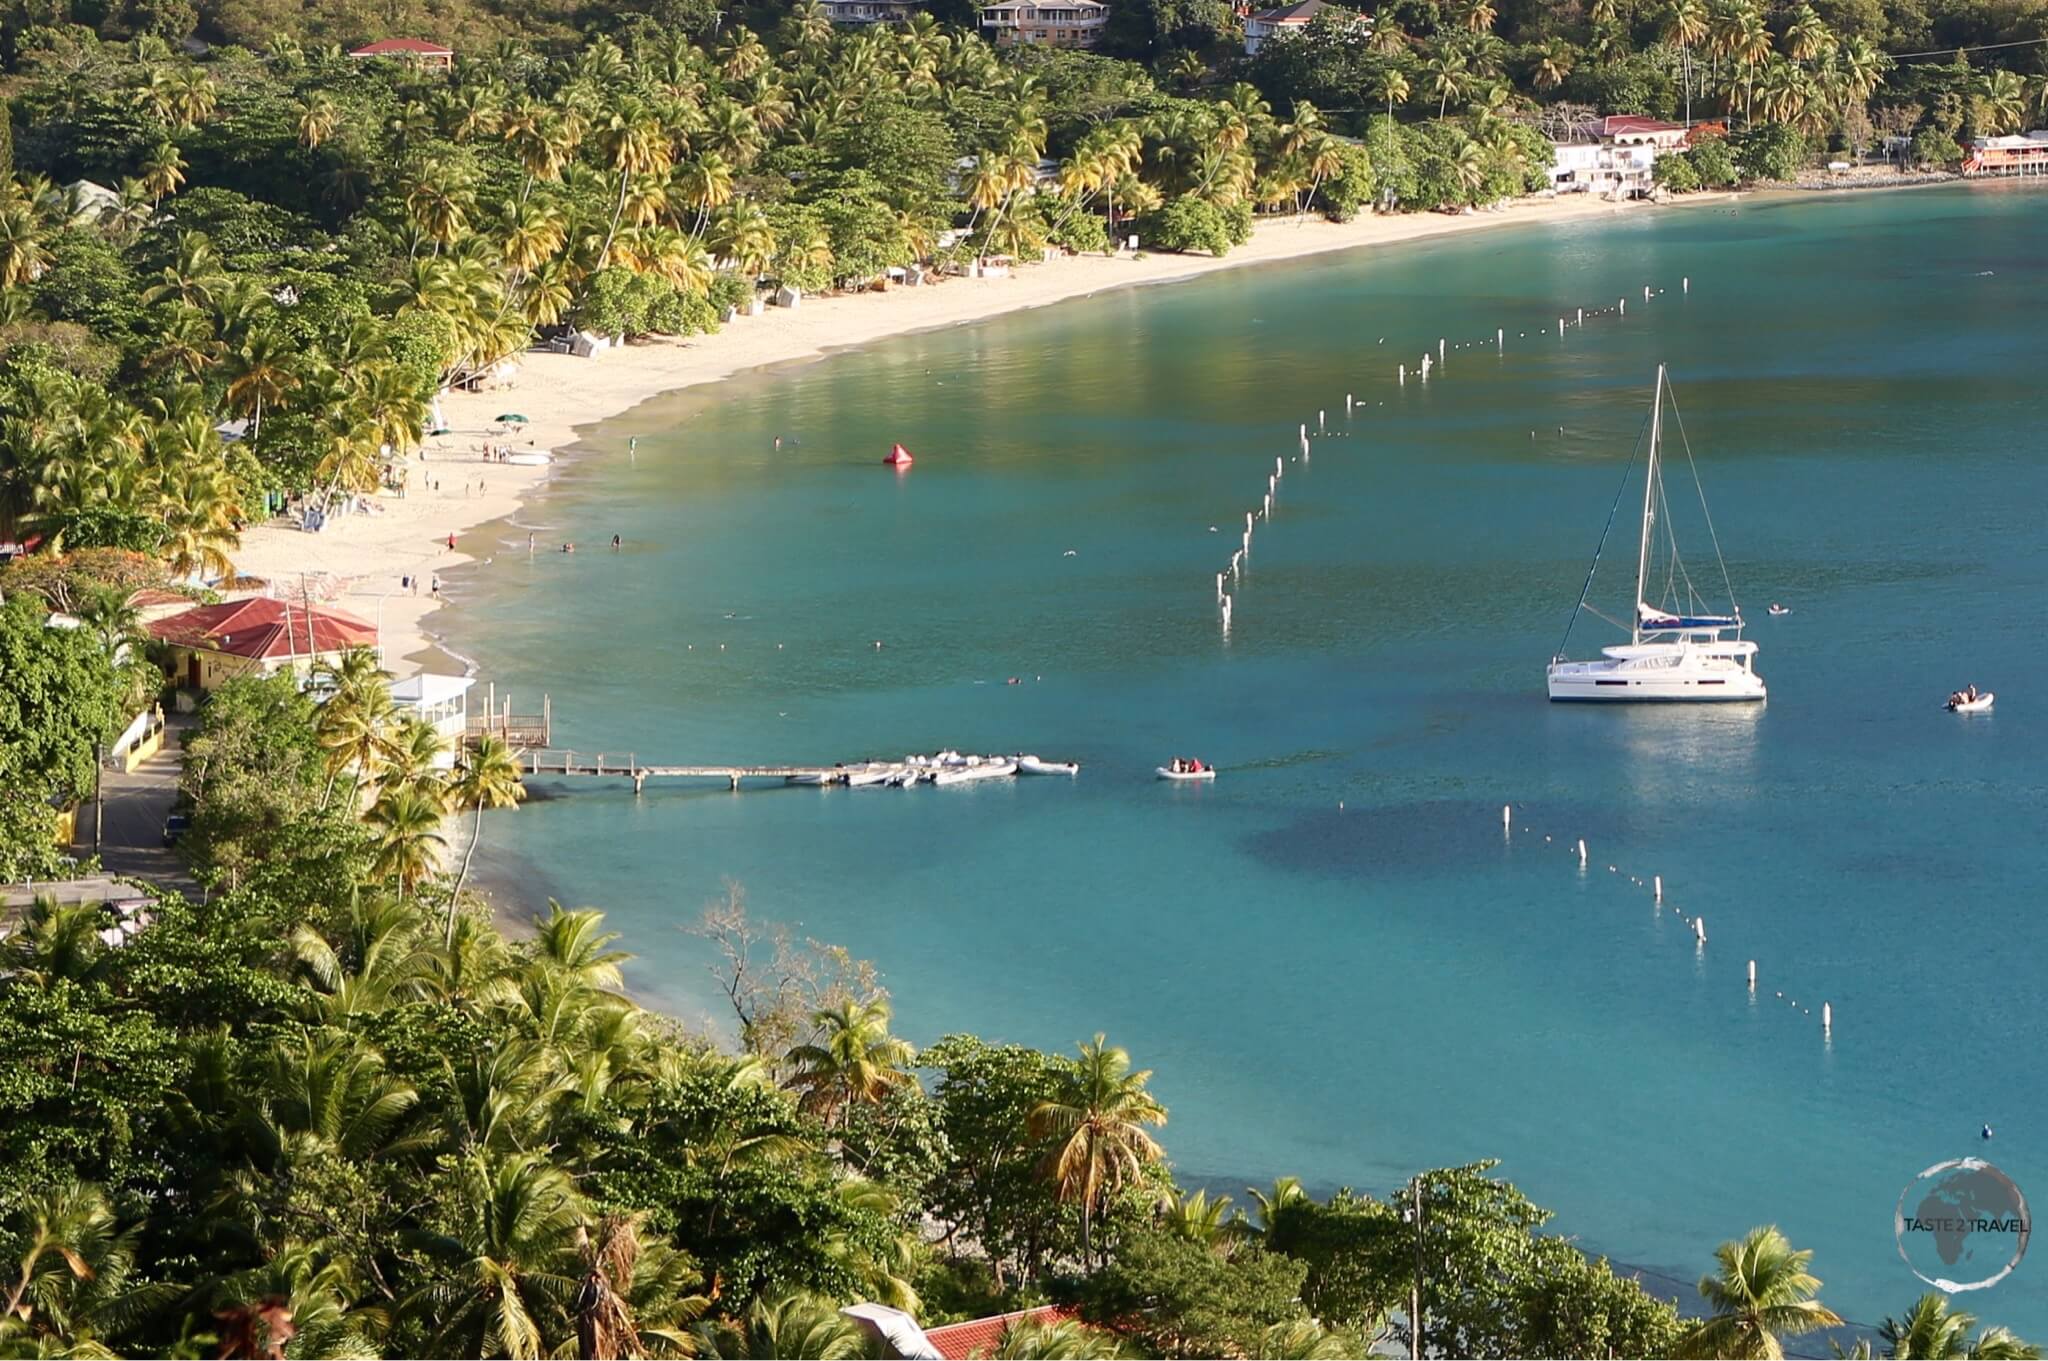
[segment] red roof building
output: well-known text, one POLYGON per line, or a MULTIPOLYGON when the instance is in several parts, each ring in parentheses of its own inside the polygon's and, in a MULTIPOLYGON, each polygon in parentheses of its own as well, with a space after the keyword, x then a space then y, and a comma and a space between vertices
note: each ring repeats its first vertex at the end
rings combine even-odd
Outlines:
POLYGON ((1079 1312, 1070 1306, 1051 1305, 968 1321, 926 1330, 925 1337, 939 1356, 948 1361, 970 1361, 974 1358, 991 1356, 1008 1327, 1021 1323, 1050 1324, 1077 1318, 1079 1312))
POLYGON ((394 38, 376 41, 350 51, 348 55, 356 59, 392 58, 417 61, 424 65, 446 70, 453 68, 454 50, 438 44, 413 38, 394 38))
POLYGON ((148 623, 148 632, 170 646, 187 684, 196 689, 211 689, 236 675, 269 674, 282 670, 308 671, 316 661, 327 660, 352 648, 377 646, 377 628, 342 612, 262 597, 191 609, 148 623))

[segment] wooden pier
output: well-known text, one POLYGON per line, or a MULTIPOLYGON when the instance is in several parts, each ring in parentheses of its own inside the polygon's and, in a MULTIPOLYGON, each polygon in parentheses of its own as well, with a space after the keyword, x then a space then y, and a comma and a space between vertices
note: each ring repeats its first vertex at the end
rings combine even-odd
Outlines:
POLYGON ((631 779, 637 795, 648 778, 724 779, 735 792, 743 779, 774 779, 786 781, 795 778, 843 779, 848 768, 844 765, 668 765, 640 764, 632 753, 583 753, 567 750, 547 749, 526 751, 520 756, 527 775, 631 779))

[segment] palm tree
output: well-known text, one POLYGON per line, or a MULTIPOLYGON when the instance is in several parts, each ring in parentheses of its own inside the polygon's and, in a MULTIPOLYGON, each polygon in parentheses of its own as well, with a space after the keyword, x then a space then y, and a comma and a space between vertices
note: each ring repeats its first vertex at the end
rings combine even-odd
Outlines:
POLYGON ((1273 1324, 1262 1333, 1254 1355, 1261 1361, 1327 1361, 1371 1354, 1363 1339, 1339 1330, 1330 1329, 1311 1319, 1273 1324))
POLYGON ((1379 96, 1385 100, 1389 118, 1393 113, 1394 106, 1398 103, 1405 103, 1411 95, 1411 87, 1407 76, 1399 67, 1389 64, 1381 69, 1375 79, 1379 96))
POLYGON ((44 989, 62 981, 83 982, 94 976, 104 962, 105 949, 98 933, 107 925, 100 908, 94 904, 59 905, 54 899, 38 896, 11 934, 0 940, 0 974, 44 989))
POLYGON ((163 198, 174 193, 184 183, 186 165, 174 143, 166 139, 155 144, 146 154, 140 166, 139 181, 152 196, 154 206, 160 206, 163 198))
POLYGON ((701 1356, 717 1361, 843 1361, 865 1355, 868 1336, 829 1301, 805 1294, 789 1294, 773 1301, 758 1297, 736 1321, 697 1327, 696 1334, 701 1356))
POLYGON ((1144 1125, 1164 1126, 1167 1109, 1146 1091, 1150 1070, 1132 1071, 1127 1050, 1110 1046, 1100 1032, 1082 1046, 1076 1066, 1063 1075, 1059 1097, 1039 1103, 1029 1114, 1026 1127, 1032 1138, 1058 1141, 1047 1157, 1046 1172, 1057 1186, 1060 1201, 1080 1204, 1084 1263, 1092 1255, 1091 1222, 1112 1196, 1147 1164, 1163 1159, 1163 1149, 1143 1130, 1144 1125))
POLYGON ((588 1222, 569 1174, 535 1153, 490 1154, 479 1152, 462 1157, 455 1176, 460 1213, 450 1216, 451 1232, 429 1242, 429 1250, 443 1265, 442 1277, 421 1290, 416 1302, 425 1317, 444 1320, 434 1339, 437 1355, 498 1356, 535 1361, 568 1339, 543 1328, 547 1323, 566 1333, 567 1306, 576 1294, 581 1264, 575 1241, 588 1222))
POLYGON ((89 1183, 66 1180, 28 1190, 17 1214, 24 1227, 17 1275, 7 1283, 7 1295, 0 1319, 11 1325, 21 1319, 33 1325, 38 1314, 64 1316, 66 1295, 106 1271, 110 1257, 132 1252, 132 1245, 117 1232, 115 1216, 102 1189, 89 1183))
POLYGON ((660 120, 644 102, 630 97, 621 101, 596 131, 597 143, 602 157, 618 177, 617 197, 606 237, 596 256, 599 267, 607 262, 624 210, 628 190, 635 176, 666 171, 672 159, 671 143, 660 120))
POLYGON ((1705 39, 1709 33, 1708 13, 1704 0, 1671 0, 1663 27, 1664 38, 1680 48, 1685 104, 1685 122, 1690 125, 1691 67, 1691 49, 1705 39))
MULTIPOLYGON (((1570 43, 1562 39, 1553 39, 1539 49, 1532 79, 1538 89, 1553 90, 1561 86, 1568 77, 1575 63, 1576 54, 1570 43)), ((1681 0, 1681 4, 1689 1, 1696 4, 1696 0, 1681 0)))
POLYGON ((1919 1298, 1902 1319, 1885 1318, 1878 1335, 1887 1346, 1886 1357, 1915 1361, 2032 1361, 2042 1355, 2041 1349, 2022 1340, 2003 1327, 1984 1328, 1973 1341, 1969 1335, 1977 1321, 1974 1315, 1955 1309, 1949 1297, 1931 1291, 1919 1298))
POLYGON ((451 792, 455 804, 475 809, 475 822, 450 901, 448 919, 448 939, 452 941, 455 916, 455 904, 465 883, 481 833, 483 815, 486 809, 514 808, 526 793, 522 781, 523 769, 519 755, 499 738, 486 734, 464 756, 451 792))
POLYGON ((53 258, 44 241, 43 232, 32 209, 26 205, 16 203, 0 208, 0 287, 15 288, 34 282, 49 266, 53 258))
POLYGON ((1215 1247, 1223 1243, 1235 1219, 1228 1216, 1230 1197, 1226 1195, 1211 1199, 1205 1189, 1169 1198, 1161 1204, 1161 1225, 1170 1233, 1205 1246, 1215 1247))
POLYGON ((434 871, 447 844, 440 828, 445 811, 439 799, 410 785, 384 789, 363 818, 377 836, 373 870, 379 876, 397 878, 402 898, 434 871))
POLYGON ((1427 62, 1425 68, 1430 77, 1430 90, 1440 95, 1439 120, 1443 117, 1450 98, 1462 93, 1467 83, 1468 63, 1463 54, 1450 48, 1439 48, 1427 62))
POLYGON ((229 358, 230 377, 225 394, 231 407, 252 412, 251 440, 252 448, 260 439, 262 416, 266 402, 274 407, 280 404, 299 381, 292 369, 289 349, 281 336, 273 330, 263 328, 252 331, 229 358))
POLYGON ((1809 4, 1802 3, 1795 10, 1785 32, 1784 43, 1786 52, 1794 61, 1809 62, 1835 46, 1835 40, 1825 22, 1809 4))
POLYGON ((1978 82, 1977 94, 1988 130, 1995 134, 2011 132, 2019 128, 2026 117, 2025 87, 2022 78, 2012 71, 2000 69, 1986 73, 1978 82))
POLYGON ((1298 1177, 1284 1176, 1275 1179, 1269 1191, 1263 1192, 1254 1187, 1246 1190, 1258 1207, 1254 1225, 1261 1236, 1273 1235, 1289 1215, 1313 1204, 1298 1177))
POLYGON ((1811 1250, 1795 1250, 1776 1226, 1763 1226, 1752 1229, 1743 1239, 1723 1243, 1715 1251, 1719 1272, 1701 1277, 1698 1289, 1711 1314, 1692 1329, 1681 1344, 1685 1354, 1753 1361, 1779 1361, 1784 1355, 1780 1337, 1841 1325, 1842 1320, 1815 1298, 1821 1282, 1810 1274, 1811 1250))
POLYGON ((1046 1322, 1023 1319, 1006 1325, 988 1356, 999 1361, 1113 1361, 1124 1354, 1115 1336, 1072 1319, 1062 1319, 1046 1322))
POLYGON ((335 133, 341 122, 341 114, 333 100, 326 95, 316 93, 307 99, 298 119, 297 132, 301 144, 310 150, 316 149, 335 133))
POLYGON ((862 1001, 851 1000, 814 1013, 812 1020, 819 1033, 818 1040, 791 1048, 786 1059, 797 1070, 792 1084, 805 1090, 800 1103, 803 1108, 823 1115, 828 1125, 835 1123, 840 1112, 853 1103, 878 1104, 889 1092, 915 1081, 905 1070, 915 1057, 911 1045, 888 1034, 892 1008, 885 997, 875 996, 862 1001))

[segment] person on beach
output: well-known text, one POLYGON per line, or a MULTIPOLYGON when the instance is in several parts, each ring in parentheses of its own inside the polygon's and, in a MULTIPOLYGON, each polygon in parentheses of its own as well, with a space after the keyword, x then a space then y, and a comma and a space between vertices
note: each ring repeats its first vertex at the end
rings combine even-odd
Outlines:
POLYGON ((447 538, 447 549, 452 552, 456 550, 457 544, 457 538, 456 534, 451 532, 447 538))
POLYGON ((430 594, 438 600, 440 588, 440 584, 438 579, 438 575, 434 575, 431 579, 430 594))
POLYGON ((529 531, 528 540, 528 549, 530 554, 535 550, 535 534, 529 531))

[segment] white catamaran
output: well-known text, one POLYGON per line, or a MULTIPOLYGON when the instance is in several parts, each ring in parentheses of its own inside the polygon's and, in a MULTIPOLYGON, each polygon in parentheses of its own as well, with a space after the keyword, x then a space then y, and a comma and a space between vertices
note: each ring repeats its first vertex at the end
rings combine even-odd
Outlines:
MULTIPOLYGON (((1553 701, 1632 702, 1763 701, 1766 686, 1753 667, 1758 644, 1741 638, 1743 623, 1708 516, 1706 521, 1729 602, 1730 614, 1709 614, 1679 556, 1660 470, 1666 373, 1659 365, 1650 424, 1633 618, 1628 643, 1603 647, 1601 660, 1567 661, 1562 646, 1547 668, 1548 697, 1553 701)), ((1598 547, 1565 639, 1582 612, 1600 613, 1586 603, 1601 555, 1598 547)), ((1601 549, 1614 522, 1611 511, 1601 549)), ((1699 500, 1705 515, 1703 488, 1699 500)))

